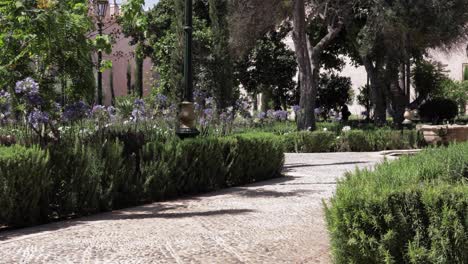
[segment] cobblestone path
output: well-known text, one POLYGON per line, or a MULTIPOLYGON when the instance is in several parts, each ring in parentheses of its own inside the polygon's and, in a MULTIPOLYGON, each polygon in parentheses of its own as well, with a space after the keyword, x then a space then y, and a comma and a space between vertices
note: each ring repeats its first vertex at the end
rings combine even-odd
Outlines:
POLYGON ((359 167, 372 166, 384 158, 377 153, 331 153, 329 154, 287 154, 285 170, 286 177, 243 187, 227 189, 222 191, 185 199, 159 203, 36 227, 4 232, 0 233, 0 263, 198 263, 330 263, 329 242, 325 226, 321 201, 332 196, 337 178, 342 176, 346 171, 359 167))

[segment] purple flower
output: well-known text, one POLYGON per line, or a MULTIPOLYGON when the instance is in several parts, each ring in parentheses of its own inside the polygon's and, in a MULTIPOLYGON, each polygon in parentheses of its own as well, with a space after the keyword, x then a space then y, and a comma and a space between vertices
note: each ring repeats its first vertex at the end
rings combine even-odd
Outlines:
POLYGON ((272 119, 276 117, 274 115, 275 111, 270 109, 270 110, 267 111, 266 115, 267 117, 272 119))
POLYGON ((288 112, 286 111, 278 110, 273 113, 274 118, 278 120, 285 121, 286 121, 288 116, 288 112))
POLYGON ((296 113, 300 111, 301 107, 299 105, 295 105, 293 106, 292 107, 293 111, 296 113))
POLYGON ((145 102, 141 99, 136 99, 134 103, 134 108, 132 112, 132 116, 131 119, 136 122, 142 120, 144 120, 146 115, 145 104, 145 102))
POLYGON ((0 120, 4 119, 8 116, 10 115, 11 107, 11 98, 10 94, 6 91, 0 90, 0 120))
POLYGON ((30 93, 35 94, 39 93, 39 86, 37 82, 35 82, 35 80, 30 77, 27 78, 21 81, 16 82, 15 89, 15 93, 19 94, 30 93))
POLYGON ((137 107, 145 107, 145 103, 143 99, 136 99, 134 102, 134 106, 137 107))
POLYGON ((66 106, 64 111, 63 116, 64 121, 69 122, 71 122, 79 120, 88 117, 90 114, 90 108, 85 102, 81 101, 71 105, 66 106))
POLYGON ((28 122, 32 127, 37 128, 39 125, 48 123, 49 121, 49 115, 46 113, 36 109, 35 109, 31 112, 30 112, 27 118, 28 122))
POLYGON ((96 105, 92 108, 91 113, 94 115, 101 112, 106 110, 104 106, 100 105, 96 105))
POLYGON ((212 106, 212 105, 214 101, 213 97, 208 97, 210 98, 206 98, 205 103, 207 106, 212 106))
POLYGON ((261 112, 257 114, 257 118, 258 118, 262 120, 266 118, 267 114, 265 112, 261 112))
POLYGON ((43 100, 41 96, 37 93, 29 92, 26 96, 30 105, 35 106, 41 106, 39 105, 43 104, 43 100))
POLYGON ((168 97, 162 94, 159 94, 157 95, 155 100, 157 105, 161 107, 165 107, 168 99, 168 97))
POLYGON ((110 105, 107 109, 107 113, 108 111, 109 116, 113 117, 114 116, 117 114, 117 111, 115 107, 111 106, 110 105))
POLYGON ((214 116, 213 115, 213 109, 209 108, 208 108, 203 111, 205 116, 210 117, 214 116))

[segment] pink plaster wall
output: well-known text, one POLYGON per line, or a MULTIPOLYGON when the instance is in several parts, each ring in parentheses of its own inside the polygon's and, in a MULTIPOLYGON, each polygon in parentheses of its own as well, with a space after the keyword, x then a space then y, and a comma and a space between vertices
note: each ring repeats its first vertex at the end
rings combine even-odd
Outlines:
MULTIPOLYGON (((127 66, 130 65, 132 74, 131 81, 134 86, 135 80, 135 59, 133 54, 135 47, 129 45, 129 39, 124 37, 123 34, 114 34, 115 38, 115 44, 113 44, 112 53, 110 54, 103 54, 103 59, 112 61, 113 65, 112 69, 103 72, 103 86, 104 102, 108 106, 111 102, 110 78, 112 70, 113 76, 113 84, 116 97, 126 95, 128 94, 127 83, 127 66)), ((120 26, 116 23, 114 15, 118 15, 119 11, 119 7, 114 5, 111 0, 104 23, 103 30, 103 34, 110 34, 120 31, 120 26)), ((155 75, 152 70, 152 62, 149 58, 144 61, 143 74, 143 86, 145 95, 149 94, 154 82, 154 77, 155 75)), ((95 53, 94 59, 96 60, 97 56, 95 53)), ((93 32, 92 35, 94 35, 98 32, 93 32)))

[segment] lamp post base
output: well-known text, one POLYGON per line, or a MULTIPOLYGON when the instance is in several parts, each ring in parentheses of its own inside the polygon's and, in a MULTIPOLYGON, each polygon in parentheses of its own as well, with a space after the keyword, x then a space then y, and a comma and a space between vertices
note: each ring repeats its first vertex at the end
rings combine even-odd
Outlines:
POLYGON ((178 128, 176 132, 176 135, 181 139, 183 139, 194 138, 201 134, 200 133, 196 128, 178 128))

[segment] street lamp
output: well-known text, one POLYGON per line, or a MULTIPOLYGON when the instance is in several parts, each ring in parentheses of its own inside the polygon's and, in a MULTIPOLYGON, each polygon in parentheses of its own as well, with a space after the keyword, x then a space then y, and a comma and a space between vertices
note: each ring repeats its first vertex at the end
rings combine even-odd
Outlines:
MULTIPOLYGON (((109 4, 107 0, 97 0, 96 3, 96 11, 98 18, 98 24, 97 22, 99 36, 102 37, 103 35, 103 21, 106 15, 107 8, 109 4)), ((103 99, 102 78, 101 66, 102 62, 102 51, 98 49, 98 89, 97 93, 98 99, 98 103, 99 105, 103 105, 103 99)))
POLYGON ((185 49, 184 72, 184 76, 185 88, 183 101, 181 103, 179 119, 179 127, 175 133, 182 139, 195 137, 201 133, 195 128, 195 111, 193 101, 193 77, 192 54, 192 34, 193 30, 192 11, 192 0, 185 0, 185 22, 186 24, 184 28, 185 36, 185 49))

